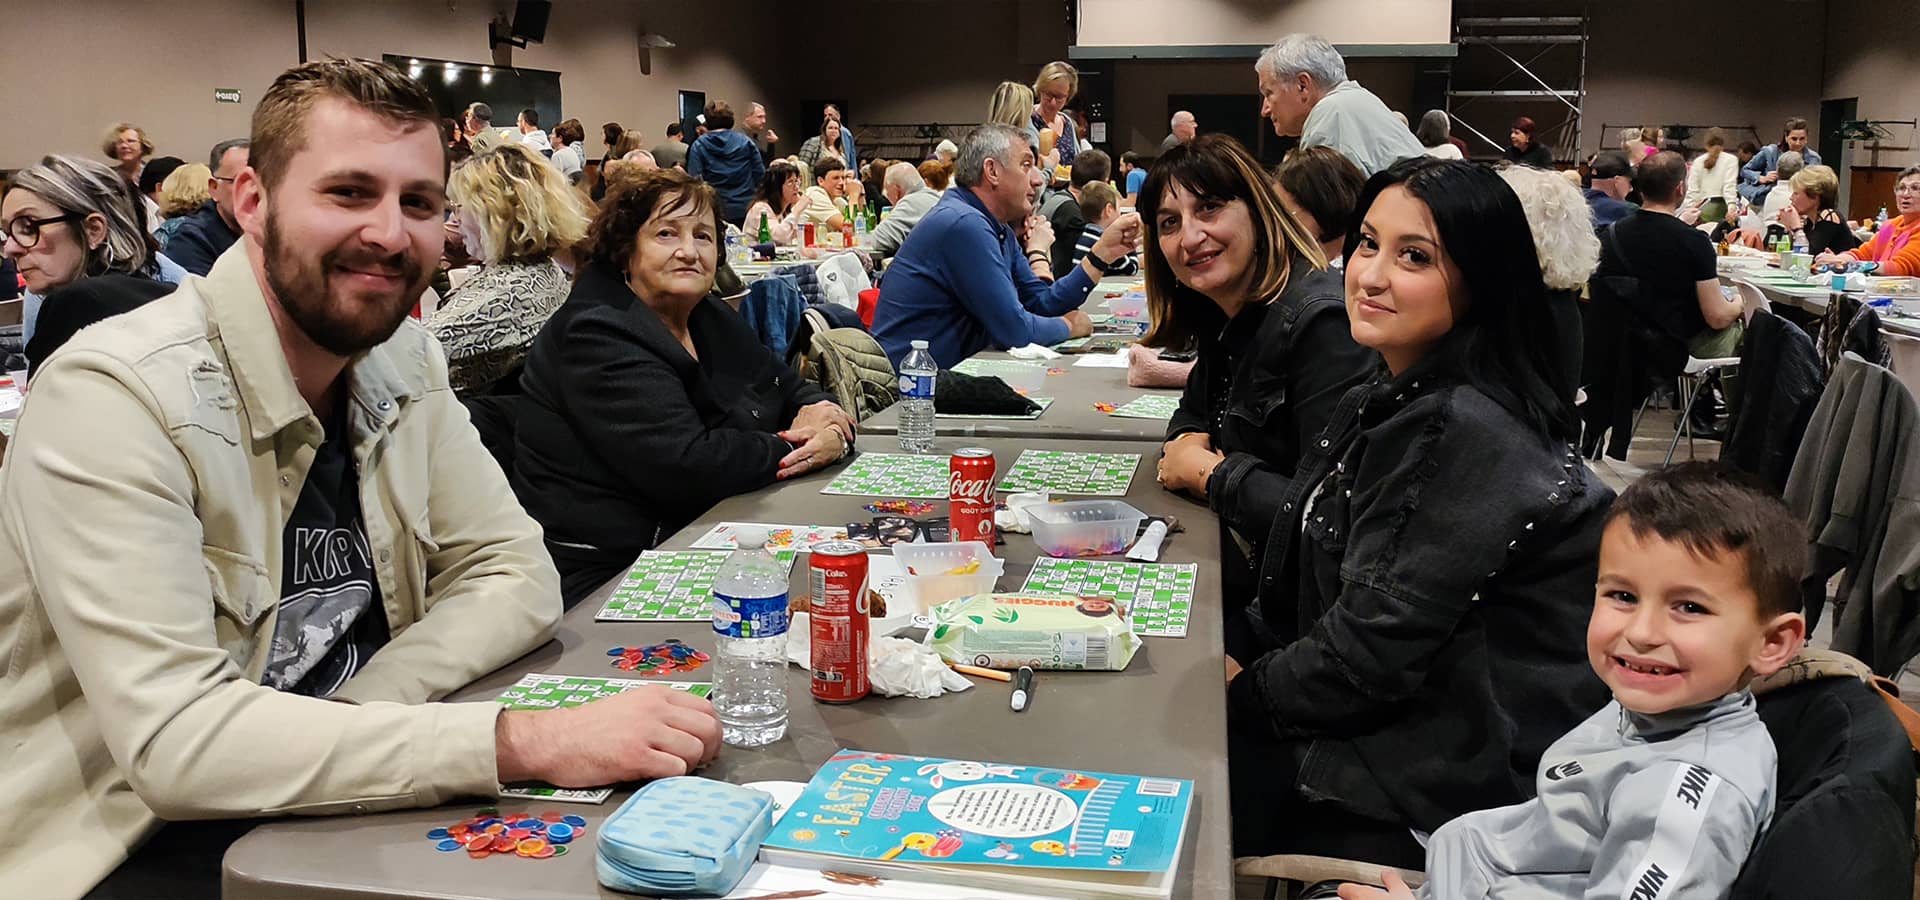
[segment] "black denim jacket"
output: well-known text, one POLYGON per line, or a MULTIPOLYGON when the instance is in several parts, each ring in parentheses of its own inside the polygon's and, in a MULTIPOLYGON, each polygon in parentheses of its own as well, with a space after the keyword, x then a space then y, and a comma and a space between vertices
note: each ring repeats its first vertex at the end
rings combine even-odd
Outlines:
POLYGON ((1230 715, 1264 722, 1300 752, 1299 787, 1309 796, 1338 802, 1355 812, 1429 831, 1463 812, 1513 803, 1531 796, 1536 763, 1550 743, 1605 703, 1606 691, 1587 663, 1584 636, 1592 602, 1600 534, 1614 494, 1589 472, 1570 445, 1545 440, 1483 392, 1416 368, 1393 380, 1383 376, 1346 394, 1325 431, 1307 448, 1268 541, 1253 618, 1272 646, 1229 689, 1230 715))
POLYGON ((1381 365, 1377 353, 1353 342, 1345 309, 1341 276, 1297 261, 1282 294, 1271 303, 1251 306, 1200 341, 1197 359, 1167 433, 1168 440, 1185 433, 1205 432, 1226 459, 1215 468, 1207 484, 1208 503, 1221 519, 1252 544, 1262 541, 1278 513, 1303 447, 1322 430, 1345 392, 1366 380, 1381 365))

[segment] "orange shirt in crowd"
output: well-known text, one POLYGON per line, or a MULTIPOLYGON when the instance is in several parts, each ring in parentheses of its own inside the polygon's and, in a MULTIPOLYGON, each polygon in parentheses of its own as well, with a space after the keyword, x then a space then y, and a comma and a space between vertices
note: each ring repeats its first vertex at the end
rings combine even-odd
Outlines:
POLYGON ((1881 264, 1879 274, 1891 276, 1920 276, 1920 214, 1910 214, 1889 220, 1886 226, 1880 229, 1868 243, 1846 254, 1857 261, 1875 261, 1881 264))

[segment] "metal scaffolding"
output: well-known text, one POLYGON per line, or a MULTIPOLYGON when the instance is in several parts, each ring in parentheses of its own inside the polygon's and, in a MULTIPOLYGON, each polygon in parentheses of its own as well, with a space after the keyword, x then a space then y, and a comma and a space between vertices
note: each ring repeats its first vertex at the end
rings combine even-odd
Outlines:
POLYGON ((1589 18, 1585 2, 1505 2, 1462 0, 1456 5, 1455 38, 1459 51, 1449 78, 1446 107, 1455 127, 1472 135, 1469 156, 1496 156, 1507 148, 1508 126, 1519 115, 1531 116, 1538 125, 1534 139, 1553 150, 1556 160, 1575 161, 1582 143, 1589 18), (1508 14, 1521 11, 1552 14, 1508 14))

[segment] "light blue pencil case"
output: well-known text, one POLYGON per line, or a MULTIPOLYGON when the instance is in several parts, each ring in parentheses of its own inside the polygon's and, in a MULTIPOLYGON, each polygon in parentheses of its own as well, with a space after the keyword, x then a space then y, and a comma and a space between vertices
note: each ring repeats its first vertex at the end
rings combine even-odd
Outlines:
POLYGON ((748 871, 772 825, 773 797, 762 792, 700 777, 672 777, 654 781, 641 787, 605 821, 597 837, 596 870, 599 883, 613 890, 632 893, 722 896, 732 890, 748 871))

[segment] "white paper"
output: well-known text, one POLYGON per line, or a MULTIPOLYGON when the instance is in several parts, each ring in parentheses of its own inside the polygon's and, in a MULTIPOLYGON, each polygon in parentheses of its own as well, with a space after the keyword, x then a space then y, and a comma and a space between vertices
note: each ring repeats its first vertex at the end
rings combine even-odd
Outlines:
POLYGON ((1108 123, 1103 122, 1090 122, 1089 128, 1088 140, 1096 144, 1105 142, 1107 138, 1108 123))
POLYGON ((1077 367, 1110 368, 1126 369, 1128 365, 1128 352, 1125 347, 1113 354, 1104 354, 1092 353, 1079 355, 1073 364, 1077 367))
POLYGON ((727 522, 716 525, 692 544, 691 549, 730 550, 738 548, 734 535, 742 525, 753 525, 766 529, 769 535, 768 547, 773 551, 790 550, 797 552, 809 552, 814 544, 831 540, 845 540, 846 532, 844 526, 800 525, 727 522))

